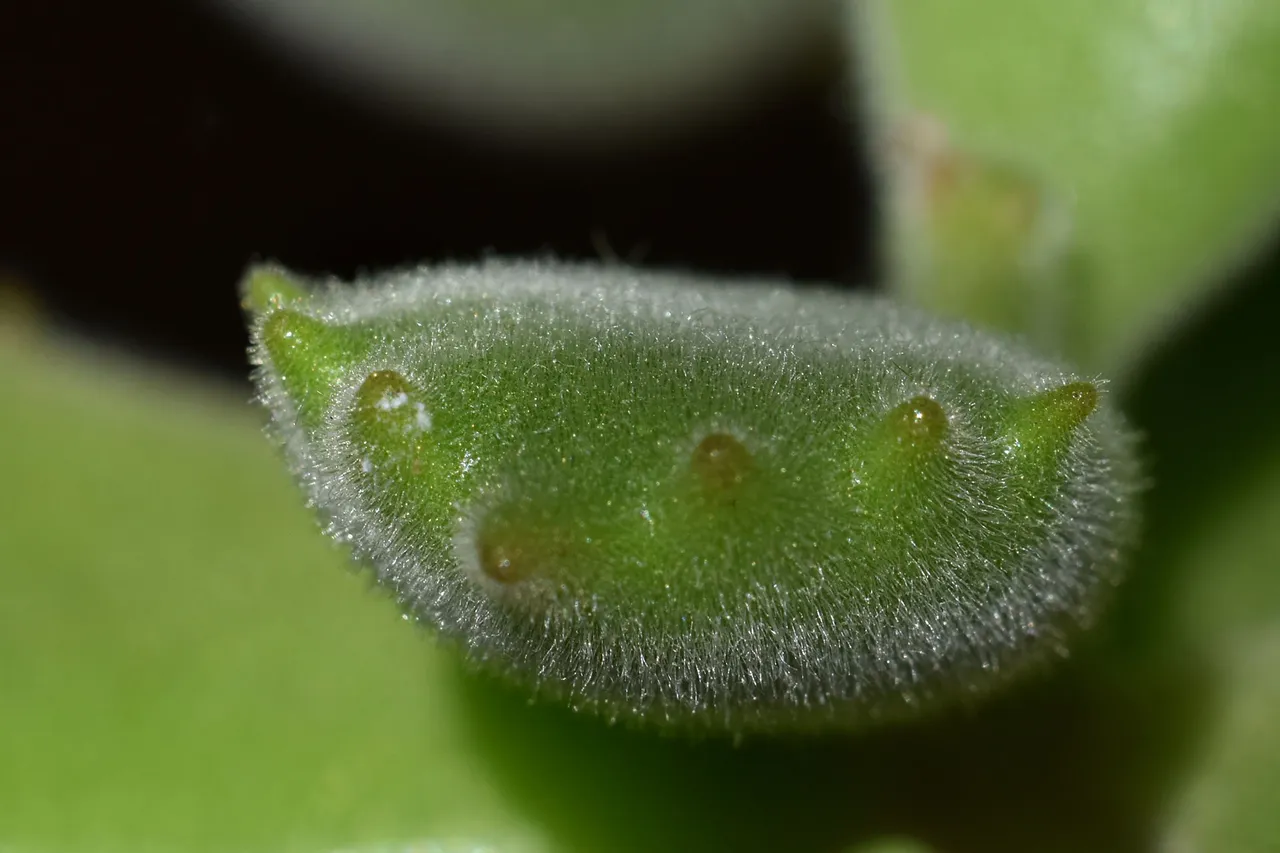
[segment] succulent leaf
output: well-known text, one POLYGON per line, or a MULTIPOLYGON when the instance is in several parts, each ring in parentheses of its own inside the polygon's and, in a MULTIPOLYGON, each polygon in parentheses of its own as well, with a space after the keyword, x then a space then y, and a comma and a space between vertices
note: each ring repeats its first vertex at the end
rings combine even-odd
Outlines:
POLYGON ((665 725, 738 731, 846 726, 984 692, 1066 644, 1074 630, 1090 622, 1121 572, 1122 553, 1134 534, 1136 473, 1132 436, 1094 384, 1004 341, 876 299, 793 291, 763 282, 738 286, 614 268, 494 263, 396 273, 351 289, 331 284, 284 308, 271 303, 253 319, 258 385, 293 464, 337 539, 350 541, 416 617, 462 645, 471 658, 546 696, 601 713, 665 725))

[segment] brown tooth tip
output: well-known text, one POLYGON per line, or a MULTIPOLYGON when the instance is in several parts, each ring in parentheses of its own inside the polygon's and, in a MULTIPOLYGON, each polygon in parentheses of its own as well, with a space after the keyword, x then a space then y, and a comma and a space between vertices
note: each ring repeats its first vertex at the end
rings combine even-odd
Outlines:
POLYGON ((734 436, 721 432, 706 435, 693 451, 690 462, 692 469, 705 487, 712 490, 726 490, 738 485, 747 475, 753 464, 753 457, 750 451, 734 436))
POLYGON ((492 541, 487 537, 482 537, 479 543, 479 554, 480 568, 487 577, 501 584, 513 584, 523 579, 529 572, 529 560, 522 548, 492 541))
POLYGON ((528 581, 557 577, 563 562, 569 554, 570 546, 559 531, 540 527, 533 529, 523 524, 499 521, 482 524, 475 541, 475 552, 479 569, 485 578, 504 586, 513 586, 528 581))
POLYGON ((940 404, 931 397, 921 395, 910 399, 891 410, 887 419, 888 425, 900 444, 918 447, 932 446, 940 442, 946 437, 949 427, 947 415, 940 404))

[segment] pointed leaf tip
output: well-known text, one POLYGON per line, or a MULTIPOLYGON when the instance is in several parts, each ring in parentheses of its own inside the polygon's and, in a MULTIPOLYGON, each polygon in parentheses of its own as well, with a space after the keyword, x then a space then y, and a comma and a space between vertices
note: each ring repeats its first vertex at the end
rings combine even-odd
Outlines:
POLYGON ((1099 401, 1099 392, 1097 386, 1090 382, 1077 381, 1069 383, 1034 396, 1030 401, 1032 410, 1037 418, 1046 426, 1064 432, 1074 431, 1097 409, 1099 401))
POLYGON ((1101 394, 1094 382, 1072 381, 1024 399, 1016 404, 1009 421, 1009 451, 1016 456, 1035 462, 1040 467, 1050 466, 1064 452, 1079 429, 1098 408, 1101 394))
POLYGON ((322 322, 293 310, 277 310, 270 314, 262 323, 260 338, 263 347, 279 369, 286 371, 297 362, 306 360, 313 355, 325 333, 325 327, 322 322))
POLYGON ((281 308, 307 296, 307 290, 297 278, 278 266, 272 265, 259 265, 249 269, 242 280, 240 286, 243 308, 248 311, 258 313, 281 308))
POLYGON ((362 355, 363 347, 358 337, 351 335, 345 327, 335 327, 302 312, 287 308, 279 308, 267 315, 256 328, 255 340, 262 372, 276 377, 302 424, 309 427, 316 425, 332 399, 344 369, 362 355))

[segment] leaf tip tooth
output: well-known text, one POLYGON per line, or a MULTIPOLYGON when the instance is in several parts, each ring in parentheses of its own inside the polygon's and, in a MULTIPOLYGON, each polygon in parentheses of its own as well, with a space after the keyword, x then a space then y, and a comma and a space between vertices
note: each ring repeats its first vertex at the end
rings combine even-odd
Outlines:
POLYGON ((1052 459, 1064 451, 1076 433, 1099 407, 1101 395, 1097 383, 1086 381, 1071 381, 1022 399, 1015 407, 1008 428, 1011 449, 1022 453, 1049 453, 1052 459))
POLYGON ((1081 381, 1073 381, 1041 393, 1032 398, 1032 405, 1043 420, 1066 431, 1073 430, 1082 424, 1098 407, 1100 395, 1097 385, 1093 382, 1081 381))
POLYGON ((258 264, 250 268, 243 277, 240 284, 243 308, 252 313, 261 313, 277 310, 306 297, 307 291, 304 285, 294 276, 276 264, 258 264))
POLYGON ((261 343, 277 364, 289 362, 302 353, 320 337, 324 328, 323 323, 294 310, 282 309, 274 311, 265 318, 261 325, 259 335, 261 343))

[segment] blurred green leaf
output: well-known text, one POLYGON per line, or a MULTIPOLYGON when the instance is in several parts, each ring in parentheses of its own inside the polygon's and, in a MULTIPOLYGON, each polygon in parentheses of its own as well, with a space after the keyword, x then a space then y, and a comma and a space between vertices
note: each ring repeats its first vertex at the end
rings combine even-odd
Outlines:
POLYGON ((1117 682, 1082 681, 1078 668, 977 713, 965 707, 933 723, 851 739, 688 742, 612 727, 457 672, 448 655, 407 623, 320 538, 271 448, 236 398, 177 377, 163 377, 91 352, 63 353, 30 336, 22 349, 0 344, 0 440, 15 451, 0 457, 7 509, 0 531, 0 791, 0 838, 18 851, 303 851, 421 849, 448 853, 454 844, 489 842, 509 851, 827 851, 886 834, 922 838, 950 851, 1135 850, 1195 710, 1117 682))
POLYGON ((1179 335, 1163 343, 1139 371, 1122 402, 1145 439, 1143 449, 1152 485, 1144 505, 1144 540, 1132 579, 1121 590, 1119 628, 1129 635, 1124 642, 1168 646, 1175 642, 1203 649, 1280 615, 1280 529, 1268 520, 1280 517, 1280 396, 1272 390, 1280 370, 1280 342, 1273 329, 1280 303, 1280 246, 1225 292, 1207 304, 1179 335))
MULTIPOLYGON (((1008 163, 1022 171, 1038 202, 1060 208, 1069 221, 1071 248, 1059 248, 1062 273, 1038 298, 1039 321, 1022 324, 1030 333, 1055 323, 1063 327, 1039 336, 1047 346, 1062 346, 1089 369, 1126 365, 1223 278, 1222 272, 1269 233, 1280 199, 1280 5, 1270 0, 1095 0, 1050 4, 1002 0, 890 2, 850 3, 869 99, 885 152, 922 115, 932 119, 954 149, 993 173, 1008 163)), ((992 313, 986 302, 1023 291, 975 277, 972 287, 997 287, 997 293, 974 292, 968 311, 978 317, 992 313)), ((942 308, 955 306, 954 297, 941 297, 942 308)), ((889 231, 912 227, 899 221, 889 231)))
POLYGON ((409 841, 493 843, 515 851, 541 849, 539 833, 512 809, 473 754, 455 695, 453 664, 397 615, 395 605, 346 568, 345 556, 325 544, 247 406, 226 391, 124 365, 99 352, 62 353, 29 335, 25 349, 0 341, 0 502, 0 831, 6 850, 72 851, 385 849, 409 841))
POLYGON ((1280 682, 1280 524, 1280 447, 1274 447, 1231 496, 1209 510, 1201 534, 1194 538, 1174 569, 1173 621, 1185 635, 1179 639, 1212 658, 1223 706, 1215 717, 1204 754, 1196 761, 1188 788, 1174 805, 1166 841, 1171 850, 1201 850, 1225 853, 1264 853, 1280 844, 1280 682))
POLYGON ((877 771, 851 772, 848 742, 690 741, 644 735, 543 704, 458 671, 452 654, 410 623, 319 534, 293 483, 244 400, 192 377, 165 375, 92 349, 53 346, 31 330, 0 340, 0 479, 5 500, 0 542, 0 841, 16 853, 79 851, 301 851, 495 851, 828 851, 875 828, 868 811, 877 771))
POLYGON ((1276 724, 1280 707, 1280 620, 1267 631, 1257 632, 1246 642, 1239 643, 1231 655, 1227 679, 1234 687, 1215 735, 1211 738, 1195 780, 1171 811, 1173 816, 1161 849, 1172 851, 1211 851, 1215 853, 1270 853, 1280 847, 1280 743, 1280 724, 1276 724))
POLYGON ((528 697, 458 671, 451 653, 409 622, 320 535, 295 486, 244 400, 192 377, 165 375, 93 349, 54 347, 33 331, 0 341, 0 478, 5 494, 0 549, 0 838, 14 851, 271 851, 512 851, 826 851, 869 831, 877 771, 848 772, 855 755, 847 742, 679 741, 608 726, 554 705, 529 706, 528 697))
POLYGON ((1234 484, 1234 494, 1207 508, 1201 534, 1188 543, 1171 572, 1182 577, 1176 600, 1176 619, 1193 640, 1214 651, 1229 650, 1280 619, 1280 444, 1256 460, 1257 468, 1234 484))
POLYGON ((1146 430, 1154 485, 1147 502, 1148 532, 1133 579, 1124 587, 1116 621, 1119 657, 1138 680, 1151 669, 1185 671, 1188 662, 1205 670, 1207 714, 1183 792, 1163 809, 1172 823, 1165 836, 1168 849, 1242 853, 1275 849, 1280 833, 1280 699, 1276 631, 1280 623, 1280 434, 1280 397, 1270 391, 1280 370, 1280 346, 1271 327, 1280 305, 1280 253, 1275 253, 1229 292, 1209 305, 1176 340, 1167 341, 1139 374, 1127 403, 1138 425, 1146 430))

